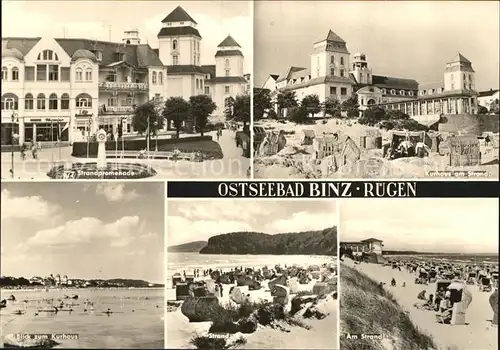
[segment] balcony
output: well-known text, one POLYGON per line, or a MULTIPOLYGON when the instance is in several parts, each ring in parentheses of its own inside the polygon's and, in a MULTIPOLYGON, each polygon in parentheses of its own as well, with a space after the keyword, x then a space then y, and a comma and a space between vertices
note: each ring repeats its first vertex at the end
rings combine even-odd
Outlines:
POLYGON ((107 90, 114 91, 118 90, 125 91, 148 91, 148 84, 146 83, 140 83, 118 82, 109 82, 105 81, 107 82, 100 82, 99 84, 99 88, 103 90, 107 90))
POLYGON ((99 107, 99 115, 111 115, 116 114, 131 113, 135 110, 133 106, 109 106, 103 105, 99 107))

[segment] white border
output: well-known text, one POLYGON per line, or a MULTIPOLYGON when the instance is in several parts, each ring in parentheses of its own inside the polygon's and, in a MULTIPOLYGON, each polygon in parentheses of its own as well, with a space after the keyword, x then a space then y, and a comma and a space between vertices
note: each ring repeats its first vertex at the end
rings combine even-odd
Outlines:
POLYGON ((164 334, 164 349, 167 349, 167 333, 168 335, 167 328, 167 275, 168 259, 167 255, 168 237, 168 208, 167 185, 167 181, 164 181, 163 191, 164 201, 163 200, 164 206, 164 233, 163 231, 164 237, 164 250, 163 263, 164 275, 163 279, 164 289, 164 318, 163 322, 164 334))
MULTIPOLYGON (((251 108, 250 115, 250 154, 250 179, 253 180, 254 178, 254 134, 253 130, 254 120, 254 110, 253 106, 254 102, 254 79, 255 71, 254 66, 255 56, 253 53, 252 57, 252 61, 250 65, 251 69, 250 84, 250 110, 251 108)), ((250 14, 253 21, 254 18, 254 1, 252 0, 249 2, 250 10, 250 14)), ((255 24, 252 29, 251 34, 252 43, 254 43, 254 38, 255 24)), ((253 50, 253 44, 252 49, 253 50)))

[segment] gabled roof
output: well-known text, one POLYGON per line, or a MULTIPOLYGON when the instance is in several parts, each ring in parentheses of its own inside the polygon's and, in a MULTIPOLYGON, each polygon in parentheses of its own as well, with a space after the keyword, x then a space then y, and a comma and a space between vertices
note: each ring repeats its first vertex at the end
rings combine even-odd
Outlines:
POLYGON ((205 74, 207 73, 203 67, 194 65, 169 65, 171 66, 167 66, 167 74, 171 75, 172 74, 181 74, 179 75, 186 74, 205 74))
POLYGON ((276 81, 279 77, 279 75, 275 74, 270 74, 269 76, 275 80, 276 81))
POLYGON ((210 79, 206 80, 205 81, 205 82, 212 83, 215 81, 216 73, 216 66, 214 65, 203 65, 201 67, 204 72, 210 75, 210 79))
MULTIPOLYGON (((98 63, 102 66, 106 66, 120 60, 117 53, 125 53, 127 63, 138 68, 145 68, 149 66, 164 66, 158 57, 158 53, 147 44, 133 45, 125 45, 121 43, 92 40, 93 39, 69 38, 55 38, 54 39, 71 58, 78 50, 86 50, 94 53, 98 50, 102 52, 102 60, 98 63)), ((24 56, 30 52, 32 48, 36 45, 41 38, 20 38, 2 38, 2 50, 12 48, 18 49, 24 56)))
POLYGON ((241 47, 235 40, 231 35, 229 35, 216 47, 241 47))
POLYGON ((285 73, 281 74, 280 75, 276 82, 280 82, 286 80, 288 80, 291 73, 303 70, 306 70, 306 68, 300 67, 291 66, 291 67, 287 69, 285 73))
POLYGON ((500 90, 496 89, 496 90, 491 89, 487 91, 483 91, 479 92, 479 97, 484 97, 491 96, 498 92, 500 90))
POLYGON ((190 21, 196 24, 198 23, 180 6, 177 6, 173 11, 162 20, 162 23, 173 22, 185 22, 190 21))
POLYGON ((326 40, 327 41, 335 42, 340 43, 346 43, 341 37, 331 30, 328 31, 326 38, 317 41, 314 43, 318 43, 326 40))
POLYGON ((157 35, 158 38, 168 36, 176 36, 189 35, 193 35, 199 37, 200 39, 202 38, 199 32, 196 28, 189 26, 185 26, 181 27, 165 27, 161 28, 161 29, 157 35))
POLYGON ((412 79, 408 79, 391 77, 374 75, 372 77, 372 84, 380 88, 392 89, 401 90, 410 90, 417 91, 419 85, 417 81, 412 79))
POLYGON ((365 243, 372 242, 382 242, 384 241, 374 238, 367 238, 369 239, 361 240, 361 242, 367 242, 365 243))
POLYGON ((471 64, 471 62, 461 54, 458 52, 454 59, 449 62, 450 63, 458 62, 462 63, 466 63, 471 64))

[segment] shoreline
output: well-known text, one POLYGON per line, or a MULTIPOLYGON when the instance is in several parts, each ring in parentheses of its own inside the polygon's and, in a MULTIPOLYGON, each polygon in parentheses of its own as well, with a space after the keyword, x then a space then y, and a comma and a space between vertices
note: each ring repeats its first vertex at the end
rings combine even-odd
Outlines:
POLYGON ((28 292, 34 291, 47 292, 53 291, 74 290, 87 290, 91 291, 98 290, 162 290, 166 287, 94 287, 90 288, 84 287, 67 287, 61 288, 47 287, 33 287, 29 288, 23 287, 24 288, 12 287, 5 287, 0 287, 0 291, 5 291, 28 292))

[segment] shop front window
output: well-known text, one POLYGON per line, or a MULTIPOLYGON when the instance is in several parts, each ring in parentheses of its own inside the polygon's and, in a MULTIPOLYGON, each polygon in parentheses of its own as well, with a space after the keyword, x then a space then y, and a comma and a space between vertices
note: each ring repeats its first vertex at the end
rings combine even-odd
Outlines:
POLYGON ((65 123, 63 122, 56 122, 52 123, 41 123, 36 125, 36 133, 37 141, 44 142, 57 142, 60 134, 62 138, 61 141, 68 141, 68 129, 63 131, 65 123))

